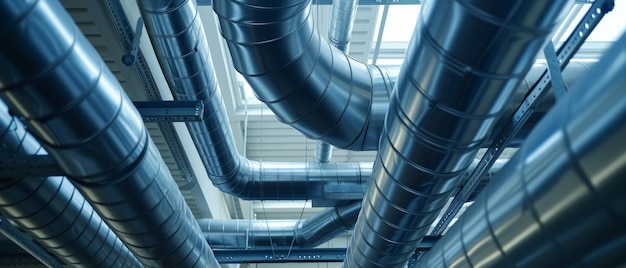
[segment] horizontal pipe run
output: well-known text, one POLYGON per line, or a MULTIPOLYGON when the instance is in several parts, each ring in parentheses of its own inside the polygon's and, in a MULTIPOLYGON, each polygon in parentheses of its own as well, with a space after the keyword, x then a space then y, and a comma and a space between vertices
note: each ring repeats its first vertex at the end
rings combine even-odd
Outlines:
POLYGON ((217 264, 191 212, 156 147, 148 134, 139 114, 112 73, 58 1, 47 0, 6 2, 0 6, 0 32, 3 40, 0 44, 0 95, 15 115, 23 119, 29 130, 55 160, 97 212, 145 267, 197 266, 204 267, 217 264))

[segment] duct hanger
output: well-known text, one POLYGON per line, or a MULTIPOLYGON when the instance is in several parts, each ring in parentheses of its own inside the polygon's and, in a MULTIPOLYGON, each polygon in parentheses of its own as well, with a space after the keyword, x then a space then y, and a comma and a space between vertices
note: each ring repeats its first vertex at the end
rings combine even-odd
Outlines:
POLYGON ((131 66, 134 64, 137 57, 138 48, 139 46, 139 42, 141 38, 143 26, 143 17, 138 17, 135 29, 135 33, 131 44, 131 47, 128 53, 122 56, 122 62, 127 66, 131 66))

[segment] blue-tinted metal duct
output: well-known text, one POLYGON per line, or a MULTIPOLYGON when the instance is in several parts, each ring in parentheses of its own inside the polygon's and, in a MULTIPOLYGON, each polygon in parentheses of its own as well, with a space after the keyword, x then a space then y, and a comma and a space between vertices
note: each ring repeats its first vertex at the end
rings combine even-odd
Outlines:
MULTIPOLYGON (((27 177, 27 178, 0 179, 0 213, 14 225, 24 231, 61 260, 72 267, 142 267, 137 260, 102 220, 69 180, 64 177, 27 177)), ((34 138, 26 130, 19 120, 9 115, 8 109, 4 103, 0 100, 0 153, 21 154, 45 154, 46 152, 34 138)))
MULTIPOLYGON (((216 80, 204 30, 195 3, 189 0, 174 0, 172 1, 139 1, 140 9, 153 45, 175 99, 180 100, 201 100, 205 106, 204 122, 188 122, 187 124, 204 165, 214 185, 226 193, 245 199, 324 199, 328 197, 325 188, 343 184, 362 185, 370 179, 372 163, 300 163, 260 162, 248 160, 237 153, 228 118, 216 80)), ((392 83, 388 75, 378 76, 374 84, 384 86, 385 90, 373 90, 373 109, 384 114, 388 106, 387 90, 392 83)), ((259 36, 265 36, 264 30, 272 30, 270 26, 256 29, 259 36)), ((271 9, 258 10, 252 9, 245 12, 274 12, 271 9)), ((382 116, 376 127, 378 133, 382 130, 382 116)), ((339 70, 339 66, 347 67, 349 65, 337 65, 336 69, 339 74, 350 70, 339 70)), ((521 86, 519 91, 524 93, 527 87, 521 86)), ((249 59, 246 63, 253 64, 256 59, 249 59)), ((230 20, 222 19, 222 27, 230 20)), ((349 63, 363 65, 350 59, 349 63)), ((261 13, 261 19, 268 14, 261 13)), ((346 59, 345 55, 337 54, 346 59)), ((241 14, 242 18, 249 16, 241 14)), ((276 27, 281 24, 271 24, 276 27)), ((293 28, 298 25, 289 25, 293 28)))
POLYGON ((517 87, 531 67, 535 57, 554 28, 559 24, 569 1, 473 1, 440 0, 425 2, 392 95, 371 179, 344 263, 344 267, 403 267, 456 187, 460 179, 506 106, 517 87))
POLYGON ((272 248, 278 249, 293 248, 310 248, 315 247, 353 228, 361 206, 361 202, 354 202, 347 205, 327 209, 305 220, 233 220, 211 219, 198 219, 199 223, 211 247, 223 249, 272 248))
POLYGON ((204 165, 214 185, 226 193, 245 199, 325 199, 325 186, 343 184, 364 185, 371 173, 372 163, 280 163, 251 161, 238 154, 220 92, 216 81, 204 30, 194 1, 188 0, 160 1, 146 1, 138 3, 153 45, 175 99, 180 100, 201 100, 205 107, 204 122, 187 122, 189 129, 204 165))
POLYGON ((29 130, 46 149, 104 220, 145 267, 214 267, 218 264, 209 248, 199 227, 144 126, 140 116, 112 74, 60 4, 50 0, 36 1, 9 1, 0 6, 0 33, 2 37, 0 44, 0 95, 15 114, 23 119, 29 130))
POLYGON ((421 267, 615 267, 626 264, 626 197, 623 192, 626 187, 626 149, 623 142, 626 135, 626 97, 624 89, 626 84, 626 36, 622 36, 596 65, 540 123, 532 132, 522 147, 458 221, 421 261, 421 267))
POLYGON ((387 71, 376 66, 363 64, 349 57, 322 38, 315 28, 311 14, 310 0, 290 1, 243 1, 220 0, 213 2, 213 8, 219 16, 221 31, 229 46, 235 68, 245 77, 255 91, 259 99, 267 104, 277 116, 279 120, 292 126, 310 138, 323 140, 339 148, 355 150, 376 150, 381 129, 393 85, 387 71))
MULTIPOLYGON (((328 40, 332 45, 345 53, 347 53, 354 21, 356 16, 357 6, 357 0, 337 0, 332 3, 332 16, 328 33, 328 40)), ((325 163, 329 162, 332 155, 332 145, 320 140, 316 141, 316 148, 315 155, 318 162, 325 163)))

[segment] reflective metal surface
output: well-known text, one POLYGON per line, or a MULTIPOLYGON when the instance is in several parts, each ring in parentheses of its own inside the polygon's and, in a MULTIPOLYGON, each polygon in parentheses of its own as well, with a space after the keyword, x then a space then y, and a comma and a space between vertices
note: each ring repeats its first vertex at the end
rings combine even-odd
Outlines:
POLYGON ((321 163, 329 163, 332 156, 332 145, 329 144, 325 142, 318 140, 316 143, 316 147, 315 154, 316 160, 321 163))
POLYGON ((351 34, 357 9, 358 0, 335 0, 332 4, 332 16, 328 34, 328 42, 341 51, 347 52, 351 34))
POLYGON ((200 100, 205 104, 204 122, 188 122, 187 124, 204 165, 214 185, 224 192, 245 199, 286 199, 290 200, 324 198, 324 186, 343 184, 363 185, 371 173, 371 163, 279 163, 251 161, 239 155, 235 147, 232 132, 211 62, 206 37, 194 1, 183 0, 170 2, 140 1, 139 5, 150 37, 175 98, 179 100, 200 100))
MULTIPOLYGON (((71 267, 111 267, 119 265, 129 267, 142 267, 137 260, 102 220, 69 180, 64 177, 29 177, 21 178, 4 179, 0 181, 0 213, 15 226, 23 230, 45 248, 71 267)), ((8 109, 4 103, 0 100, 0 153, 21 154, 46 154, 45 150, 40 145, 26 130, 19 120, 9 115, 8 109)))
POLYGON ((350 58, 323 39, 313 25, 310 5, 310 1, 239 1, 222 0, 213 2, 213 8, 219 16, 221 32, 228 44, 235 68, 244 76, 255 91, 257 97, 268 105, 281 121, 294 127, 308 137, 325 141, 336 147, 357 150, 376 150, 381 128, 378 124, 382 122, 387 109, 373 109, 379 106, 387 106, 387 98, 381 103, 375 103, 373 95, 382 95, 388 97, 393 85, 388 78, 388 73, 380 68, 366 65, 350 58))
POLYGON ((558 24, 569 1, 464 1, 442 0, 424 3, 391 100, 369 186, 348 250, 344 267, 403 267, 456 187, 460 179, 509 101, 554 27, 558 24))
POLYGON ((567 95, 539 124, 515 156, 459 220, 421 261, 421 267, 616 267, 626 263, 626 199, 622 190, 626 188, 626 150, 623 144, 626 133, 626 98, 624 94, 626 83, 626 36, 623 36, 594 67, 567 95))
POLYGON ((135 255, 145 267, 197 266, 206 267, 216 263, 192 214, 146 130, 138 113, 112 74, 60 4, 56 1, 42 0, 38 1, 6 1, 0 8, 0 20, 2 39, 0 43, 0 95, 15 114, 23 118, 29 130, 47 150, 104 220, 135 255))
MULTIPOLYGON (((201 158, 214 185, 223 191, 244 199, 312 199, 324 197, 324 185, 347 184, 361 185, 370 178, 371 171, 371 163, 347 163, 325 164, 303 163, 276 163, 251 161, 240 156, 236 150, 229 122, 215 77, 202 25, 197 13, 197 8, 192 1, 157 2, 149 1, 139 1, 147 29, 176 100, 201 100, 205 105, 204 121, 187 123, 201 158)), ((374 90, 372 97, 374 101, 371 108, 376 111, 370 119, 371 126, 381 126, 388 106, 388 91, 374 90)), ((370 66, 375 69, 371 77, 374 84, 393 85, 392 81, 388 75, 381 75, 387 72, 375 66, 370 66)))
MULTIPOLYGON (((328 42, 345 53, 347 52, 351 34, 357 9, 357 0, 338 0, 333 2, 331 20, 328 35, 328 42)), ((316 148, 315 155, 318 161, 318 162, 325 163, 329 162, 332 155, 332 145, 320 140, 316 141, 316 148)))
POLYGON ((232 220, 210 219, 199 219, 198 221, 211 247, 217 249, 228 249, 271 248, 275 249, 294 248, 310 248, 315 247, 353 228, 361 206, 359 201, 354 203, 338 207, 328 208, 312 217, 304 220, 232 220))

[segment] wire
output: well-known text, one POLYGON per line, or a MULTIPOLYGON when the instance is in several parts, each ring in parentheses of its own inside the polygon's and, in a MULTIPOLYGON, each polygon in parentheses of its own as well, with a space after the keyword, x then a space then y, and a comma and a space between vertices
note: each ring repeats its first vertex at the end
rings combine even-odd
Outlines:
MULTIPOLYGON (((261 122, 260 131, 260 151, 259 164, 260 168, 259 172, 260 174, 259 178, 263 178, 263 155, 264 147, 263 149, 264 139, 264 104, 261 107, 261 119, 260 124, 261 122)), ((262 179, 260 184, 261 198, 261 204, 266 224, 267 233, 270 241, 270 245, 273 256, 274 257, 278 256, 276 255, 273 240, 271 235, 269 226, 269 222, 264 204, 265 199, 263 195, 264 193, 262 179)))

